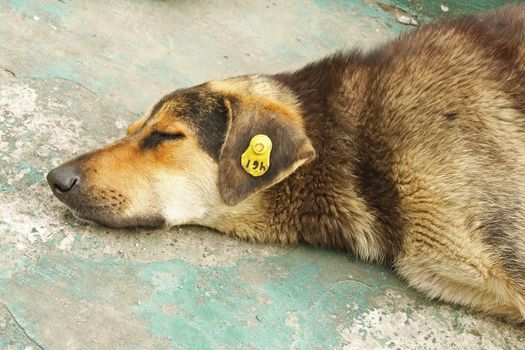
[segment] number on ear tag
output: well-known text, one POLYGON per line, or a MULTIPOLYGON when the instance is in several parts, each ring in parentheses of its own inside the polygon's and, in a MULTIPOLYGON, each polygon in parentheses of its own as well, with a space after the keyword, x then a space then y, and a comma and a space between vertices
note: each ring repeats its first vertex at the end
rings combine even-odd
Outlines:
POLYGON ((267 135, 259 134, 252 138, 248 147, 241 157, 241 165, 246 172, 255 177, 261 176, 268 171, 270 164, 270 155, 272 148, 272 141, 267 135))

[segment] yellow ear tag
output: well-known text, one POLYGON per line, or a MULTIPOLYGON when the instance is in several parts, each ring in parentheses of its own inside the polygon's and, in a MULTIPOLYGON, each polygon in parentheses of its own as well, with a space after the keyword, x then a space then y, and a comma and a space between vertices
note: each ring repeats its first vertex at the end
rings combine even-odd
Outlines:
POLYGON ((259 134, 252 138, 248 147, 241 157, 241 165, 246 172, 255 177, 261 176, 269 170, 270 162, 270 155, 272 148, 272 141, 267 135, 259 134))

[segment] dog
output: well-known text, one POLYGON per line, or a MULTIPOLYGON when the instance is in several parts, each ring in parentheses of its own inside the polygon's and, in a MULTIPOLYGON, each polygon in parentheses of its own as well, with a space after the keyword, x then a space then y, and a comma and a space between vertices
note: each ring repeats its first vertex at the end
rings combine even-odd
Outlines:
POLYGON ((292 245, 300 242, 349 251, 364 260, 389 265, 412 286, 429 296, 518 322, 525 321, 525 5, 513 5, 493 11, 424 25, 367 53, 356 50, 336 53, 298 70, 271 75, 246 75, 177 90, 162 98, 147 114, 130 126, 124 139, 77 157, 52 170, 46 177, 54 194, 80 218, 113 227, 144 226, 156 227, 193 224, 210 227, 230 236, 252 241, 292 245))

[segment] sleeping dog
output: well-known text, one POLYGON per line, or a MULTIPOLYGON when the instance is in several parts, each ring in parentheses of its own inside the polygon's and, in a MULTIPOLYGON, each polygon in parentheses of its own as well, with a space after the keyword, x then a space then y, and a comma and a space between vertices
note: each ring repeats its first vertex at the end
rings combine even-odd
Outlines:
POLYGON ((296 71, 270 75, 247 75, 178 90, 162 98, 145 116, 131 125, 124 139, 77 157, 51 171, 47 178, 53 193, 79 217, 114 227, 200 224, 242 239, 291 245, 301 242, 350 251, 362 259, 390 265, 411 285, 430 296, 519 322, 525 320, 525 6, 510 6, 492 12, 426 25, 365 54, 356 50, 330 56, 296 71))

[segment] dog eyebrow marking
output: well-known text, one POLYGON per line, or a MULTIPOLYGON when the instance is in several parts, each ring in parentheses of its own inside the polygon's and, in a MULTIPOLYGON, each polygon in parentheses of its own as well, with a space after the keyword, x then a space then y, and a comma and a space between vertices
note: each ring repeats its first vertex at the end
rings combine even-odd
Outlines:
POLYGON ((162 143, 169 140, 179 140, 185 137, 184 133, 177 132, 179 133, 166 133, 158 131, 153 131, 151 134, 143 139, 140 145, 141 149, 153 149, 162 143))

